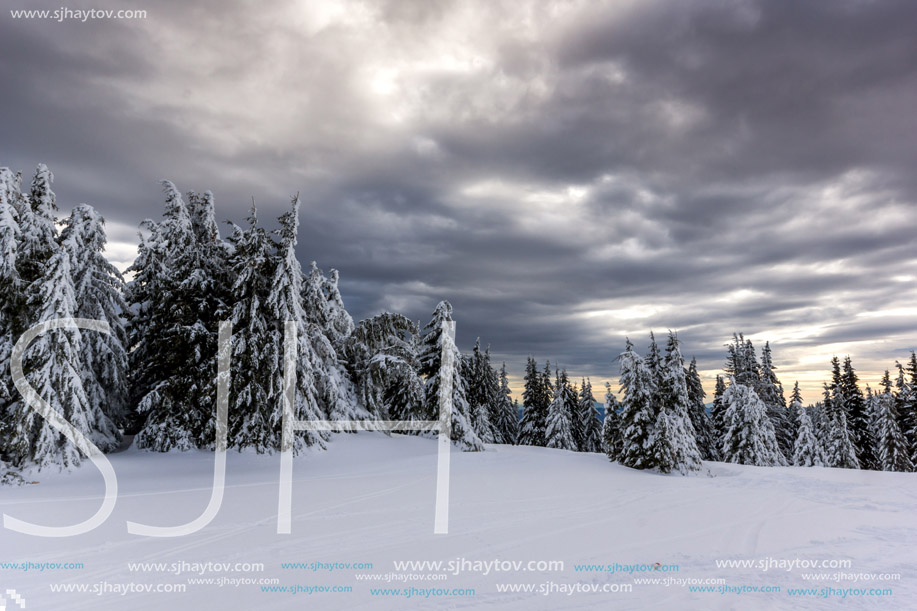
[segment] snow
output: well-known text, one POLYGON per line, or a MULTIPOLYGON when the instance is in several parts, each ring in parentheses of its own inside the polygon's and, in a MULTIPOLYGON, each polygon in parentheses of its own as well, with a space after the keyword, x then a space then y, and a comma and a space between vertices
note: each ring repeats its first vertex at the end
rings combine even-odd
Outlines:
MULTIPOLYGON (((456 609, 476 607, 510 609, 825 609, 838 607, 839 599, 789 597, 787 587, 893 587, 892 598, 849 597, 843 602, 846 609, 908 608, 917 595, 914 547, 917 542, 917 490, 913 474, 818 468, 761 467, 705 462, 700 473, 688 477, 633 470, 608 462, 604 455, 531 447, 487 446, 487 452, 452 452, 449 535, 432 535, 437 441, 419 437, 362 433, 334 435, 326 452, 309 451, 295 460, 292 535, 276 535, 279 456, 229 452, 226 497, 214 522, 196 534, 174 540, 128 536, 125 521, 172 526, 193 520, 204 510, 210 496, 214 454, 204 451, 154 453, 131 449, 109 456, 119 477, 120 493, 114 513, 100 529, 73 539, 41 539, 0 529, 0 562, 83 562, 83 570, 0 570, 0 585, 24 595, 30 609, 106 610, 155 609, 456 609), (264 562, 264 573, 215 573, 204 577, 279 578, 281 585, 353 586, 351 593, 262 593, 259 585, 189 585, 186 594, 52 594, 50 583, 187 583, 187 575, 129 571, 127 562, 183 562, 264 562), (634 585, 631 593, 520 594, 496 593, 497 583, 633 584, 627 573, 575 572, 574 564, 653 563, 678 564, 677 578, 724 578, 730 586, 780 585, 782 593, 692 593, 682 586, 634 585), (564 560, 561 572, 465 574, 440 582, 387 583, 356 580, 355 573, 391 574, 394 560, 564 560), (902 573, 900 582, 806 582, 803 571, 716 568, 715 560, 764 559, 851 559, 850 573, 902 573), (369 595, 370 587, 475 587, 475 597, 437 597, 417 600, 369 595), (372 571, 281 570, 280 562, 373 562, 372 571)), ((71 473, 43 472, 25 477, 41 484, 0 489, 0 510, 12 516, 52 526, 79 521, 96 512, 102 490, 101 476, 88 462, 71 473)))

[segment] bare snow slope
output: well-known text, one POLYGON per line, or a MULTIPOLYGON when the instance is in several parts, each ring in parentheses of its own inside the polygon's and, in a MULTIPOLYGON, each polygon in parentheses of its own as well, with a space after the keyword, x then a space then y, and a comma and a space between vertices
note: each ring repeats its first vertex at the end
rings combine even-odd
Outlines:
MULTIPOLYGON (((329 450, 295 460, 292 535, 276 535, 279 457, 230 453, 225 500, 214 522, 194 535, 166 540, 128 535, 125 521, 164 526, 189 522, 202 512, 210 496, 213 454, 205 452, 158 454, 130 450, 110 457, 119 478, 120 493, 114 514, 103 526, 85 536, 44 540, 0 529, 0 594, 11 588, 24 597, 30 610, 227 609, 458 609, 477 607, 516 609, 896 609, 917 608, 917 475, 800 468, 757 468, 705 462, 707 473, 689 478, 633 471, 608 462, 605 456, 526 447, 489 446, 487 453, 452 453, 450 534, 433 535, 436 442, 415 437, 363 433, 335 436, 329 450), (494 561, 564 561, 564 570, 501 570, 472 563, 494 561), (460 561, 463 570, 416 568, 396 570, 394 561, 460 561), (711 592, 696 592, 666 580, 723 579, 711 592), (2 563, 55 563, 83 563, 80 569, 4 568, 2 563), (844 568, 777 568, 774 563, 850 561, 844 568), (185 593, 120 593, 124 588, 165 587, 186 586, 185 593), (770 569, 717 567, 717 560, 763 561, 770 569), (859 581, 805 580, 805 573, 860 575, 859 581), (576 565, 647 565, 634 570, 576 570, 576 565), (892 588, 890 597, 842 593, 849 589, 892 588), (900 581, 863 581, 862 574, 900 574, 900 581), (498 592, 498 588, 533 585, 535 592, 498 592), (262 591, 263 585, 237 581, 278 580, 266 586, 288 591, 262 591), (780 592, 736 592, 743 588, 780 587, 780 592), (372 564, 372 568, 328 567, 334 563, 372 564), (587 592, 589 588, 612 590, 631 585, 631 592, 587 592), (790 588, 813 588, 811 595, 793 596, 790 588), (245 563, 263 563, 264 571, 245 571, 245 563), (306 569, 283 569, 281 563, 305 563, 306 569), (61 587, 85 588, 89 591, 54 592, 61 587), (452 589, 474 589, 474 595, 451 593, 452 589), (400 594, 371 592, 375 589, 400 589, 400 594), (130 567, 128 563, 163 563, 158 566, 130 567), (214 579, 210 584, 189 583, 189 579, 214 579), (227 571, 206 563, 231 563, 227 571), (446 580, 419 579, 447 573, 446 580), (659 584, 634 583, 657 577, 659 584), (351 592, 320 591, 338 586, 351 592), (828 586, 839 592, 823 596, 828 586)), ((96 512, 103 484, 97 470, 88 462, 76 472, 32 474, 41 484, 0 490, 0 511, 21 519, 54 526, 81 521, 96 512)))

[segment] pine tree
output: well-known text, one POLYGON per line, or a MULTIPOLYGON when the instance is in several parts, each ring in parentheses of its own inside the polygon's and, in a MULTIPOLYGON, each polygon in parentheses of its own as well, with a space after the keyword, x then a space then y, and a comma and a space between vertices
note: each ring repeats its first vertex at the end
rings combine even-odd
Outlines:
POLYGON ((681 355, 676 334, 670 331, 664 359, 658 366, 658 388, 656 393, 660 407, 650 444, 654 464, 662 473, 677 470, 683 473, 699 469, 701 465, 701 456, 696 444, 695 433, 689 414, 689 398, 685 375, 684 361, 681 355))
MULTIPOLYGON (((357 392, 346 370, 346 357, 340 352, 347 337, 340 328, 332 324, 332 304, 328 301, 326 293, 329 282, 313 260, 309 274, 302 277, 302 308, 307 324, 305 328, 311 347, 311 369, 321 412, 330 420, 346 421, 369 420, 370 414, 357 399, 357 392)), ((346 310, 334 312, 340 325, 346 310)), ((343 302, 334 306, 343 309, 343 302)))
POLYGON ((872 403, 874 415, 875 447, 875 454, 879 469, 885 471, 901 471, 906 472, 914 470, 914 465, 910 458, 906 439, 900 429, 899 418, 896 408, 895 398, 891 391, 891 382, 888 369, 886 370, 882 382, 883 391, 872 396, 872 403))
POLYGON ((689 414, 695 433, 695 437, 701 456, 704 460, 719 460, 719 449, 713 424, 706 408, 704 401, 705 393, 697 368, 696 358, 692 358, 685 376, 689 400, 689 414))
POLYGON ((612 392, 610 383, 606 382, 606 389, 604 409, 604 417, 602 425, 602 449, 610 460, 614 461, 618 460, 622 453, 624 443, 621 430, 621 421, 619 413, 619 405, 617 400, 612 392))
POLYGON ((593 396, 591 382, 589 379, 583 379, 580 392, 577 409, 579 416, 583 433, 580 451, 589 452, 598 452, 602 451, 602 424, 599 418, 599 414, 595 407, 595 397, 593 396))
MULTIPOLYGON (((42 278, 50 259, 57 250, 57 237, 55 213, 57 212, 56 197, 50 186, 54 179, 53 175, 44 164, 39 164, 35 173, 28 198, 20 198, 19 221, 21 236, 17 262, 19 274, 25 284, 30 284, 42 278)), ((25 327, 31 327, 35 322, 33 317, 25 327)))
POLYGON ((349 371, 354 380, 360 401, 373 418, 381 420, 423 420, 423 383, 417 373, 416 338, 419 332, 417 325, 403 315, 385 312, 360 322, 346 339, 343 350, 347 358, 349 371))
POLYGON ((281 449, 281 430, 274 427, 275 418, 271 415, 277 408, 282 389, 273 387, 278 379, 282 356, 277 353, 276 335, 278 331, 278 321, 271 320, 267 306, 274 270, 271 242, 265 230, 258 226, 257 209, 252 205, 246 230, 234 225, 234 233, 230 240, 234 247, 234 252, 229 262, 235 281, 231 290, 233 307, 232 318, 233 330, 231 367, 232 371, 228 431, 229 445, 238 449, 253 448, 258 454, 281 449))
MULTIPOLYGON (((293 406, 293 417, 297 420, 325 420, 328 414, 324 411, 322 391, 316 387, 316 375, 315 366, 320 361, 314 350, 314 332, 303 305, 303 273, 295 252, 299 223, 300 200, 298 194, 291 199, 291 210, 283 214, 279 219, 278 239, 275 256, 274 273, 266 303, 270 319, 276 324, 273 334, 274 352, 282 358, 286 323, 293 322, 296 330, 296 385, 293 406)), ((309 446, 325 447, 328 436, 326 432, 304 431, 297 434, 292 451, 299 452, 309 446)), ((271 423, 273 430, 281 430, 283 411, 277 404, 272 410, 271 423)), ((279 362, 275 369, 275 379, 272 385, 276 389, 283 389, 283 364, 279 362)))
POLYGON ((759 397, 765 404, 770 419, 781 451, 785 457, 790 457, 794 449, 794 440, 792 436, 792 427, 789 420, 782 386, 774 371, 775 367, 769 342, 766 342, 762 352, 761 362, 759 368, 759 378, 755 390, 759 397))
POLYGON ((852 365, 850 357, 848 355, 844 361, 841 379, 841 385, 848 423, 860 466, 865 469, 875 468, 877 462, 873 452, 875 442, 872 438, 869 423, 869 416, 864 396, 858 385, 858 378, 852 365))
POLYGON ((77 306, 75 313, 77 317, 107 322, 111 330, 110 334, 83 332, 81 357, 84 367, 84 387, 94 409, 99 409, 118 426, 129 426, 132 417, 129 411, 127 388, 128 382, 127 332, 121 314, 128 309, 123 296, 124 282, 119 271, 103 255, 107 240, 104 228, 104 220, 90 205, 82 204, 73 209, 71 214, 64 222, 65 226, 61 234, 61 243, 69 256, 77 306))
POLYGON ((491 370, 489 360, 481 350, 479 337, 476 342, 471 354, 463 358, 463 376, 467 383, 466 391, 472 427, 479 438, 485 443, 496 443, 497 435, 490 418, 490 404, 495 392, 491 385, 492 381, 490 377, 491 370))
MULTIPOLYGON (((0 168, 0 447, 5 447, 4 416, 8 404, 13 398, 13 388, 9 364, 10 357, 17 333, 16 319, 19 315, 21 304, 21 283, 17 267, 18 249, 21 235, 18 220, 18 213, 14 201, 18 201, 21 196, 15 186, 15 178, 8 168, 0 168)), ((0 460, 3 456, 3 450, 0 450, 0 460)))
POLYGON ((725 462, 762 466, 786 466, 786 461, 778 446, 772 423, 767 415, 766 407, 752 388, 733 381, 727 388, 723 396, 723 402, 727 406, 724 415, 725 434, 723 440, 722 456, 725 462))
POLYGON ((811 419, 809 414, 809 410, 794 401, 794 405, 798 405, 797 415, 798 421, 797 434, 794 445, 793 459, 792 463, 796 466, 806 467, 817 466, 824 466, 824 458, 820 443, 815 435, 811 419))
POLYGON ((523 401, 524 409, 520 425, 519 445, 545 446, 545 436, 547 413, 552 398, 549 393, 549 388, 545 385, 543 375, 538 370, 534 358, 530 356, 527 361, 524 383, 523 401))
POLYGON ((494 416, 492 420, 498 435, 497 443, 510 444, 516 444, 518 436, 519 422, 517 408, 512 399, 505 363, 503 363, 499 375, 499 384, 494 405, 494 416))
POLYGON ((828 422, 829 429, 825 455, 827 465, 834 468, 860 469, 856 453, 855 445, 848 429, 846 412, 842 409, 836 407, 828 422))
POLYGON ((546 422, 546 447, 560 449, 573 450, 577 449, 572 429, 571 416, 571 405, 576 406, 576 396, 569 382, 566 371, 565 370, 556 374, 554 398, 549 407, 546 422))
POLYGON ((727 345, 727 359, 725 367, 726 373, 738 384, 747 386, 752 389, 757 388, 761 380, 761 371, 757 360, 752 342, 744 338, 743 334, 733 334, 733 342, 727 345))
POLYGON ((222 288, 211 272, 212 263, 198 241, 188 209, 174 184, 162 181, 166 200, 163 221, 144 221, 150 237, 141 240, 137 258, 129 270, 136 273, 127 290, 130 344, 133 348, 129 355, 131 388, 143 421, 135 440, 137 447, 158 451, 210 447, 214 442, 214 411, 216 403, 216 334, 219 321, 226 312, 221 298, 222 288))
POLYGON ((653 389, 651 377, 642 357, 634 351, 633 345, 628 338, 624 352, 618 357, 621 363, 620 388, 623 395, 621 414, 621 432, 623 443, 618 459, 621 464, 632 468, 645 469, 654 468, 654 464, 651 449, 653 430, 657 417, 653 404, 653 389))
POLYGON ((711 419, 712 427, 716 443, 718 449, 722 447, 722 439, 725 433, 725 427, 724 416, 726 407, 721 399, 726 390, 726 386, 722 376, 717 375, 716 378, 713 403, 711 409, 711 419))
MULTIPOLYGON (((787 409, 788 420, 791 425, 792 438, 795 440, 798 434, 798 410, 804 408, 798 381, 795 381, 793 389, 787 409)), ((810 416, 810 425, 815 426, 810 416)), ((795 441, 794 442, 794 451, 795 449, 795 441)))
POLYGON ((426 378, 425 389, 425 412, 428 419, 433 420, 439 419, 439 393, 442 370, 442 352, 444 347, 453 352, 455 365, 453 371, 452 441, 464 451, 480 451, 484 449, 483 443, 473 429, 467 403, 465 382, 461 373, 461 355, 452 340, 443 330, 443 322, 452 321, 452 306, 446 301, 441 301, 433 312, 431 321, 425 326, 421 338, 421 345, 419 351, 420 374, 426 378))
MULTIPOLYGON (((66 328, 48 331, 36 338, 24 352, 23 367, 26 379, 38 395, 104 452, 116 449, 120 442, 120 435, 111 420, 88 398, 84 385, 82 334, 78 329, 66 328)), ((7 449, 13 463, 21 467, 32 463, 40 469, 52 465, 68 468, 79 466, 81 458, 80 451, 20 398, 11 405, 12 418, 7 449)), ((30 285, 31 301, 37 308, 34 322, 39 323, 62 318, 73 318, 77 308, 70 266, 70 257, 65 249, 58 248, 48 261, 45 274, 30 285)))
POLYGON ((898 410, 900 427, 906 436, 910 450, 912 463, 917 464, 917 354, 912 352, 906 368, 898 364, 899 372, 898 392, 896 398, 896 406, 898 410))

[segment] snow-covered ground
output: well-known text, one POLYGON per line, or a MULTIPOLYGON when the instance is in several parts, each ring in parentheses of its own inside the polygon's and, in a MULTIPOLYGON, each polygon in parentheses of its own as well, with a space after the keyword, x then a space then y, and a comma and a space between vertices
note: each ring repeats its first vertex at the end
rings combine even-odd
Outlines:
MULTIPOLYGON (((694 477, 668 476, 630 470, 608 462, 604 456, 526 447, 489 446, 487 453, 452 453, 450 534, 433 535, 436 442, 416 437, 365 433, 335 436, 329 450, 295 460, 292 535, 276 535, 279 457, 230 453, 225 501, 214 522, 197 534, 175 539, 151 539, 128 534, 125 521, 164 526, 186 523, 201 514, 209 499, 213 455, 205 452, 158 454, 130 450, 110 457, 119 478, 120 493, 114 514, 103 526, 86 535, 67 539, 43 539, 0 530, 0 594, 11 588, 26 599, 28 610, 225 609, 396 609, 426 608, 591 609, 817 609, 830 608, 901 609, 917 607, 917 475, 810 468, 757 468, 705 462, 706 473, 694 477), (780 592, 691 592, 688 585, 663 585, 665 580, 723 579, 729 588, 780 587, 780 592), (803 574, 901 574, 894 581, 806 580, 803 574), (463 572, 425 568, 395 569, 395 561, 454 561, 464 559, 463 572), (116 593, 119 588, 140 586, 186 585, 185 593, 116 593), (2 563, 56 563, 82 563, 83 569, 3 568, 2 563), (787 563, 849 561, 848 568, 787 568, 787 563), (577 570, 577 565, 643 565, 650 570, 577 570), (770 569, 717 567, 724 560, 763 561, 770 569), (526 570, 496 570, 473 562, 520 561, 526 570), (237 584, 239 580, 274 580, 288 592, 263 592, 263 584, 237 584), (856 595, 848 589, 892 588, 891 596, 856 595), (499 593, 498 588, 534 584, 534 593, 499 593), (412 596, 372 593, 372 589, 416 589, 412 596), (573 592, 607 585, 610 590, 632 585, 632 592, 573 592), (539 570, 538 561, 563 561, 563 570, 539 570), (52 588, 77 587, 85 583, 89 592, 53 592, 52 588), (816 595, 793 596, 790 588, 813 588, 816 595), (446 573, 446 580, 397 581, 446 573), (304 563, 308 569, 283 569, 282 563, 304 563), (474 589, 474 596, 452 594, 451 589, 474 589), (264 571, 245 571, 245 564, 264 564, 264 571), (165 563, 160 567, 132 567, 128 563, 165 563), (322 592, 335 586, 353 589, 349 592, 322 592), (206 563, 231 563, 228 572, 206 563), (635 583, 635 579, 660 579, 658 584, 635 583), (189 583, 189 579, 214 579, 211 584, 189 583), (334 562, 352 566, 328 570, 334 562), (828 586, 839 592, 823 598, 828 586)), ((75 473, 37 473, 38 485, 0 489, 1 512, 33 522, 55 526, 80 521, 97 511, 102 478, 89 462, 75 473)))

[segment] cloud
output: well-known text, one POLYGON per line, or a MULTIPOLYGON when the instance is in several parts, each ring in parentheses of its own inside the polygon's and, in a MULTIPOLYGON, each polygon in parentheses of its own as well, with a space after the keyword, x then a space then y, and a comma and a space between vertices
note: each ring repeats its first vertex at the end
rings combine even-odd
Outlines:
POLYGON ((478 336, 518 375, 528 353, 601 380, 615 380, 624 334, 643 346, 648 330, 679 329, 687 355, 695 354, 708 380, 722 366, 724 343, 738 330, 760 343, 770 338, 786 385, 803 380, 808 400, 815 400, 831 354, 849 352, 868 378, 917 346, 912 320, 917 260, 913 234, 916 197, 917 41, 911 32, 917 9, 912 2, 656 1, 626 2, 283 2, 266 5, 240 0, 229 2, 157 3, 143 20, 58 23, 0 17, 0 82, 0 163, 27 171, 42 160, 52 166, 62 206, 89 201, 109 219, 114 259, 126 260, 137 222, 162 208, 157 180, 167 176, 185 190, 214 189, 221 218, 242 219, 254 195, 264 219, 279 214, 293 192, 303 192, 301 257, 340 270, 345 301, 358 319, 391 308, 425 321, 440 298, 453 301, 464 348, 478 336))

